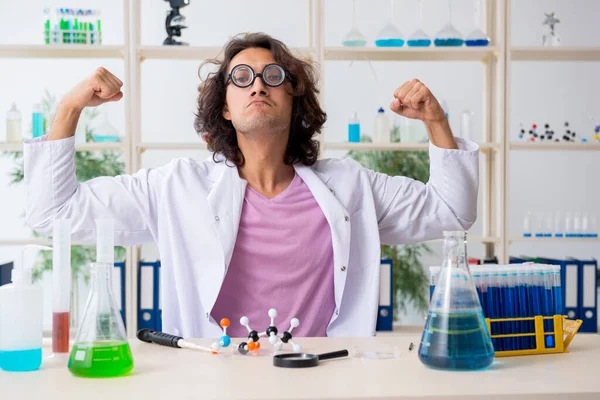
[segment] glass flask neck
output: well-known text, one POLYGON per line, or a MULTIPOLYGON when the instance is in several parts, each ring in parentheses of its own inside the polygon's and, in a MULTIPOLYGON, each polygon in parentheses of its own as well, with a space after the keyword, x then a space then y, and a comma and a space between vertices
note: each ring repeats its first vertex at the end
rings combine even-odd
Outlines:
POLYGON ((450 232, 444 232, 443 239, 443 252, 444 256, 443 266, 447 268, 468 268, 467 263, 467 239, 466 241, 467 234, 463 231, 452 231, 450 232))
POLYGON ((112 265, 107 263, 92 263, 91 280, 91 287, 92 291, 97 293, 100 292, 112 292, 111 277, 112 265))

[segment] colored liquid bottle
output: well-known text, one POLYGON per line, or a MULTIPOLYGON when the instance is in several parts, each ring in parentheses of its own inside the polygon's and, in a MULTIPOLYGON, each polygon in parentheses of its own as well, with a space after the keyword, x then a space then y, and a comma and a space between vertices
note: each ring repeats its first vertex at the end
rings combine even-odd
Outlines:
POLYGON ((36 104, 33 106, 32 121, 32 138, 36 138, 44 135, 44 117, 42 112, 42 108, 40 104, 36 104))
POLYGON ((356 143, 360 142, 360 123, 358 119, 357 113, 355 112, 349 122, 348 129, 348 141, 352 143, 356 143))
POLYGON ((122 319, 112 292, 111 276, 114 265, 114 224, 112 220, 97 220, 97 262, 92 263, 92 285, 83 318, 78 331, 75 344, 72 348, 68 364, 68 368, 73 375, 81 377, 96 378, 126 376, 133 370, 133 360, 122 319))
POLYGON ((444 259, 439 278, 432 295, 426 323, 419 348, 419 358, 422 363, 433 368, 453 370, 475 370, 485 368, 492 364, 494 357, 494 348, 484 318, 482 307, 467 263, 466 246, 466 232, 444 232, 444 259))
MULTIPOLYGON (((16 264, 12 271, 11 283, 0 287, 0 369, 12 372, 25 372, 38 370, 42 362, 43 312, 43 291, 41 285, 33 283, 31 268, 25 269, 22 259, 20 265, 16 264)), ((28 245, 23 249, 23 253, 29 248, 52 250, 48 246, 28 245)))

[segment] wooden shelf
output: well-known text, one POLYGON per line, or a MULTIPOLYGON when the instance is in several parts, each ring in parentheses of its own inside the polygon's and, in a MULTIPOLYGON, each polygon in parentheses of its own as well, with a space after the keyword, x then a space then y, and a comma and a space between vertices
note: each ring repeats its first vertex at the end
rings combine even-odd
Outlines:
POLYGON ((512 47, 510 51, 512 61, 600 61, 600 47, 571 47, 567 46, 553 47, 537 47, 512 47))
MULTIPOLYGON (((124 143, 119 142, 117 143, 92 143, 76 144, 75 147, 76 151, 92 151, 115 150, 122 150, 126 147, 124 143)), ((0 152, 23 152, 23 145, 20 143, 0 143, 0 152)))
POLYGON ((52 246, 52 240, 48 239, 40 238, 31 238, 29 239, 0 239, 0 246, 23 246, 31 244, 43 245, 48 246, 52 246))
POLYGON ((587 243, 585 242, 594 243, 600 243, 600 238, 596 237, 597 238, 576 237, 572 238, 562 237, 563 238, 551 237, 529 237, 529 238, 521 236, 511 236, 509 239, 509 243, 522 242, 549 242, 558 243, 562 242, 567 243, 575 243, 573 242, 582 243, 587 243))
POLYGON ((589 151, 600 151, 600 143, 595 142, 581 143, 550 142, 529 142, 511 141, 509 146, 511 150, 524 150, 537 151, 548 150, 561 151, 566 150, 589 151))
POLYGON ((161 143, 142 143, 138 145, 138 149, 142 151, 149 150, 206 150, 207 146, 205 142, 199 141, 188 143, 184 142, 178 143, 169 142, 161 143))
MULTIPOLYGON (((161 46, 138 46, 136 50, 138 56, 141 60, 152 59, 185 60, 198 60, 198 61, 222 56, 221 52, 223 48, 219 47, 187 46, 161 46)), ((303 57, 311 57, 314 53, 314 49, 308 48, 290 48, 295 55, 303 57)))
POLYGON ((124 58, 124 46, 114 46, 100 45, 96 46, 88 45, 61 44, 59 45, 0 45, 0 58, 49 58, 53 59, 66 58, 95 58, 99 59, 104 58, 124 58))
MULTIPOLYGON (((323 146, 325 150, 345 150, 368 151, 427 151, 429 148, 429 143, 391 143, 387 144, 367 143, 351 143, 347 142, 329 143, 325 142, 323 146)), ((479 145, 481 150, 500 150, 500 145, 495 143, 483 143, 479 145)))
POLYGON ((371 47, 329 47, 325 49, 325 60, 378 61, 482 61, 486 61, 490 55, 497 55, 496 47, 430 47, 426 48, 410 47, 391 48, 371 47))

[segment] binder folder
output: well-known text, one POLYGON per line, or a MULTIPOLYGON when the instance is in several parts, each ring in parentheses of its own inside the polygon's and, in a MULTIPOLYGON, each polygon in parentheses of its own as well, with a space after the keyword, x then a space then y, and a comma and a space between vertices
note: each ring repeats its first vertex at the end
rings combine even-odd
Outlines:
POLYGON ((376 331, 391 331, 393 328, 393 292, 392 288, 393 276, 393 263, 391 259, 386 258, 382 258, 380 265, 380 293, 376 327, 376 331))
POLYGON ((161 318, 162 311, 160 308, 159 289, 160 285, 160 261, 152 262, 146 262, 142 261, 139 263, 138 282, 138 329, 148 328, 158 331, 162 331, 162 323, 161 318))
POLYGON ((579 272, 578 289, 580 294, 579 299, 579 318, 583 321, 579 331, 582 332, 589 332, 598 333, 597 302, 597 281, 598 277, 597 268, 597 261, 592 259, 593 260, 576 260, 579 264, 579 272))
POLYGON ((11 282, 11 274, 13 267, 13 262, 9 262, 11 263, 1 264, 0 267, 0 286, 7 284, 11 282))
POLYGON ((113 290, 113 294, 116 302, 119 307, 120 312, 123 322, 126 327, 125 312, 125 262, 115 262, 114 267, 112 278, 113 290))

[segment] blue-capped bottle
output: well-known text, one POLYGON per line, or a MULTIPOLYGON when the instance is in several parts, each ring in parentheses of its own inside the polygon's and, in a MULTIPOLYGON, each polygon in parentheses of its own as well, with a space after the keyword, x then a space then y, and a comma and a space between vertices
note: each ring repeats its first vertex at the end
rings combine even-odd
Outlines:
POLYGON ((419 358, 423 364, 435 368, 453 370, 474 370, 486 368, 491 365, 494 360, 494 350, 485 321, 480 301, 467 264, 466 243, 466 232, 459 231, 455 232, 444 232, 444 257, 439 279, 434 289, 419 349, 419 358))

